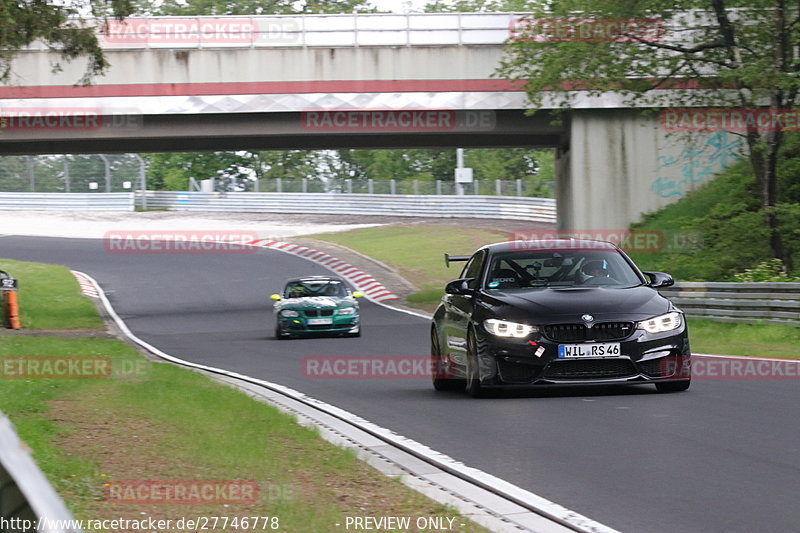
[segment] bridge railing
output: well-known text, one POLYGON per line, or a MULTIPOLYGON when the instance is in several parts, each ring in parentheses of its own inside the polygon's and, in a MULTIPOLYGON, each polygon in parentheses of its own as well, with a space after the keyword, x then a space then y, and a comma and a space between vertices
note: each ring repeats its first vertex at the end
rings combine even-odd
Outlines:
MULTIPOLYGON (((407 14, 347 14, 236 16, 160 17, 131 17, 122 22, 110 20, 108 31, 100 34, 102 47, 108 49, 154 48, 287 47, 420 46, 461 45, 501 45, 510 35, 510 28, 522 14, 506 13, 411 13, 407 14)), ((47 50, 46 44, 34 44, 29 49, 47 50)))
POLYGON ((800 283, 777 283, 765 282, 757 283, 693 282, 682 282, 660 292, 671 300, 690 317, 703 318, 726 322, 763 323, 800 326, 800 283))
POLYGON ((40 531, 50 533, 80 533, 64 504, 32 459, 28 450, 19 439, 10 421, 0 412, 0 520, 5 524, 0 530, 5 531, 40 531))

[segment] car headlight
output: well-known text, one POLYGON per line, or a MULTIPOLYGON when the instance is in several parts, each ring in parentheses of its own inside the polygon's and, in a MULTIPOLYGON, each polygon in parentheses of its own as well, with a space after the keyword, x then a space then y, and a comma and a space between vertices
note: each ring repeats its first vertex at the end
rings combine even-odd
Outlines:
POLYGON ((337 309, 336 314, 339 315, 351 315, 355 314, 356 310, 354 307, 347 307, 343 308, 337 309))
POLYGON ((660 333, 674 330, 680 327, 682 323, 682 315, 678 312, 672 312, 655 317, 648 320, 639 322, 637 325, 637 329, 644 330, 649 333, 660 333))
POLYGON ((496 319, 486 319, 483 323, 486 330, 496 336, 522 338, 526 337, 532 333, 538 332, 538 328, 535 326, 496 319))
POLYGON ((298 317, 299 313, 294 310, 289 309, 285 310, 282 310, 280 313, 281 316, 286 317, 298 317))

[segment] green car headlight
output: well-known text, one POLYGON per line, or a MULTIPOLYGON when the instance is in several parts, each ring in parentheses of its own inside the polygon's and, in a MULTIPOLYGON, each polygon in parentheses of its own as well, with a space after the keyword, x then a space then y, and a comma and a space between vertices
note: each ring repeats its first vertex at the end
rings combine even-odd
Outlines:
POLYGON ((282 310, 280 313, 281 316, 286 318, 293 317, 298 317, 299 315, 298 311, 288 309, 286 310, 282 310))
POLYGON ((337 316, 338 315, 352 315, 356 313, 356 309, 353 307, 344 307, 346 308, 341 308, 336 311, 337 316))

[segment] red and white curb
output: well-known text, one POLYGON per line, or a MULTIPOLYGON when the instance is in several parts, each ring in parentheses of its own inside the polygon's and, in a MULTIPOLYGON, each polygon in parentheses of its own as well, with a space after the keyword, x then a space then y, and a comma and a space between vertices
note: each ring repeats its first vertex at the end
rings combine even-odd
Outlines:
POLYGON ((368 274, 352 265, 318 250, 295 244, 267 239, 249 241, 247 245, 274 249, 295 255, 324 266, 346 279, 358 290, 362 292, 368 299, 379 303, 401 299, 368 274))
POLYGON ((99 295, 96 286, 83 274, 79 272, 71 270, 71 272, 77 280, 81 288, 82 294, 88 297, 99 298, 99 295))

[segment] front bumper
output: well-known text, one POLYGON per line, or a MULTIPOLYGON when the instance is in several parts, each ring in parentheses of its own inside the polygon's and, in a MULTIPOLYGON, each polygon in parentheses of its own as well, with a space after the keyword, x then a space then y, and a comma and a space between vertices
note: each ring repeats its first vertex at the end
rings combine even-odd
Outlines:
POLYGON ((337 334, 358 333, 360 326, 359 315, 345 315, 343 316, 333 316, 331 324, 308 324, 308 319, 304 317, 278 317, 278 321, 279 327, 285 334, 295 336, 307 336, 333 334, 337 334))
MULTIPOLYGON (((483 345, 480 377, 482 386, 577 385, 629 383, 647 383, 690 379, 690 351, 687 328, 683 325, 678 329, 669 333, 650 334, 638 329, 624 340, 614 341, 620 343, 621 355, 612 357, 558 358, 558 343, 539 335, 526 339, 512 339, 494 336, 485 331, 479 332, 483 345)), ((593 344, 589 341, 581 344, 593 344)))

